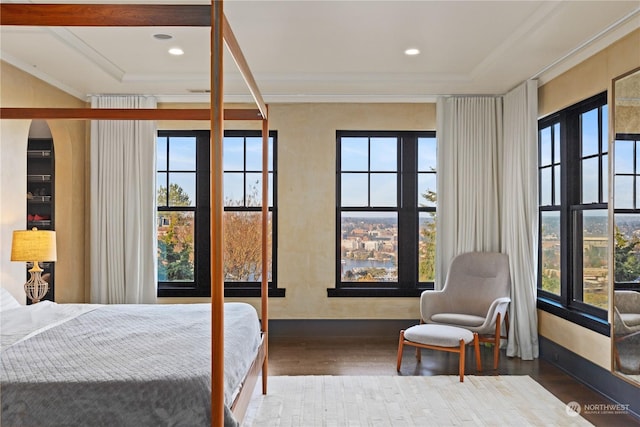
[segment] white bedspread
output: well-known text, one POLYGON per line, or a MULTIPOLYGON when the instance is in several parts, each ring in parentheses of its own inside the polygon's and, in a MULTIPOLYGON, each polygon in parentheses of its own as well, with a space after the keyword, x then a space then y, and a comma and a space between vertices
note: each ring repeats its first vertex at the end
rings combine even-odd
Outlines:
POLYGON ((22 306, 12 309, 0 312, 0 325, 1 331, 0 338, 0 351, 22 340, 38 334, 50 328, 58 325, 77 316, 100 307, 100 305, 92 304, 57 304, 53 302, 44 300, 37 304, 26 306, 22 306))
MULTIPOLYGON (((209 304, 162 305, 63 305, 42 302, 37 305, 2 311, 2 349, 0 353, 0 378, 2 385, 2 425, 140 426, 183 425, 187 426, 210 425, 211 361, 211 308, 209 304)), ((256 311, 251 305, 240 303, 227 303, 225 308, 225 402, 229 406, 257 351, 260 340, 260 327, 256 311)), ((231 413, 227 411, 229 425, 235 425, 231 413)))

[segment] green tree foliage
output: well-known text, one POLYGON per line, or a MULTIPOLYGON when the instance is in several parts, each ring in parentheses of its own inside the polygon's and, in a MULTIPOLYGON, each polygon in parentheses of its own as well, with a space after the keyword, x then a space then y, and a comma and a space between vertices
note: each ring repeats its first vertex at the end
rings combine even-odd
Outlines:
POLYGON ((171 183, 170 182, 168 192, 166 187, 160 186, 157 193, 157 206, 191 206, 191 201, 189 196, 182 187, 175 183, 171 183))
MULTIPOLYGON (((435 281, 436 228, 436 212, 429 212, 430 219, 420 224, 419 260, 419 282, 435 281)), ((429 190, 421 195, 424 199, 434 204, 436 203, 436 192, 429 190)))
POLYGON ((560 280, 559 276, 552 276, 546 275, 548 276, 542 275, 542 289, 549 292, 559 295, 560 293, 560 280))
MULTIPOLYGON (((169 212, 159 212, 158 217, 158 281, 194 281, 194 217, 192 212, 167 211, 169 212)), ((158 206, 191 206, 190 196, 178 185, 172 182, 168 189, 162 186, 158 189, 157 198, 158 206)))
POLYGON ((615 277, 614 279, 616 283, 635 281, 640 275, 640 260, 638 257, 640 254, 640 239, 636 235, 628 239, 616 226, 614 237, 615 241, 614 264, 615 277))

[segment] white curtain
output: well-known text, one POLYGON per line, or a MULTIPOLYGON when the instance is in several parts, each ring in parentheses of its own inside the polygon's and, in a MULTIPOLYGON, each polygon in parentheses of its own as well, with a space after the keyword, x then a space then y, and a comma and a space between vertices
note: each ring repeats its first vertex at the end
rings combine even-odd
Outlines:
MULTIPOLYGON (((154 121, 106 120, 91 122, 91 222, 91 302, 108 304, 121 303, 156 303, 156 277, 157 263, 156 259, 155 164, 156 125, 154 121)), ((93 108, 156 108, 156 101, 154 97, 134 96, 93 96, 91 103, 93 108)))
POLYGON ((437 135, 438 141, 437 164, 438 179, 437 190, 438 204, 436 244, 436 275, 435 285, 438 290, 443 287, 451 260, 457 254, 472 251, 500 251, 500 211, 502 124, 502 99, 498 97, 440 97, 437 101, 437 135))
POLYGON ((472 251, 494 251, 508 254, 512 281, 507 355, 529 360, 538 357, 537 313, 536 306, 538 219, 537 210, 537 83, 529 80, 503 97, 442 97, 437 100, 438 174, 438 213, 437 217, 436 288, 442 289, 451 260, 456 254, 472 251))
POLYGON ((512 284, 511 293, 509 337, 507 347, 507 356, 516 356, 528 361, 538 357, 538 345, 536 295, 537 291, 538 233, 537 136, 537 81, 527 81, 504 96, 504 181, 502 225, 502 250, 509 255, 512 284))

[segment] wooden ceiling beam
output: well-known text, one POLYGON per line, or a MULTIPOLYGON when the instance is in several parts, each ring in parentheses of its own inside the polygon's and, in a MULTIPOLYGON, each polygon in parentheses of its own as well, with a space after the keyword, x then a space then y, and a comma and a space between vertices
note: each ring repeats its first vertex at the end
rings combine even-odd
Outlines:
MULTIPOLYGON (((212 5, 176 5, 154 4, 62 4, 0 3, 0 25, 9 26, 112 27, 140 27, 153 26, 184 27, 210 27, 212 23, 212 5)), ((246 60, 241 50, 238 42, 224 14, 222 17, 223 37, 229 51, 240 71, 263 118, 266 119, 267 108, 246 60)))
MULTIPOLYGON (((1 107, 0 112, 0 118, 5 119, 64 119, 87 120, 196 120, 209 121, 211 117, 211 109, 125 109, 69 108, 19 108, 1 107)), ((224 109, 224 120, 263 120, 261 111, 256 109, 224 109)))
POLYGON ((1 3, 0 8, 0 25, 25 26, 98 27, 145 27, 149 26, 186 27, 211 27, 211 5, 130 4, 35 4, 1 3))
POLYGON ((225 16, 223 14, 223 39, 231 55, 245 82, 248 87, 253 98, 264 119, 267 119, 267 107, 265 103, 255 80, 238 42, 225 16))

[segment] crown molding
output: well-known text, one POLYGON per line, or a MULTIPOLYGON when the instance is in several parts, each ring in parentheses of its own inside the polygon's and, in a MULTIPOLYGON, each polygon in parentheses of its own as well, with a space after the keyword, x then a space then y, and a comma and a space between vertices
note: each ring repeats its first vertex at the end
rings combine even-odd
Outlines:
POLYGON ((538 80, 540 86, 564 73, 627 35, 640 28, 640 5, 639 7, 602 31, 553 63, 547 66, 529 78, 538 80))

